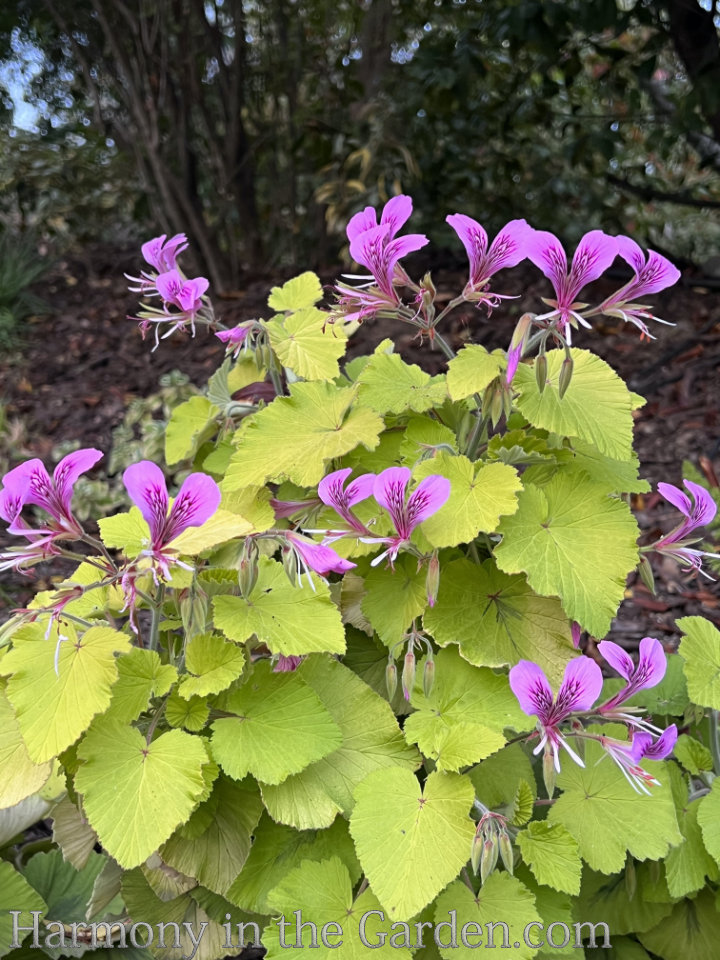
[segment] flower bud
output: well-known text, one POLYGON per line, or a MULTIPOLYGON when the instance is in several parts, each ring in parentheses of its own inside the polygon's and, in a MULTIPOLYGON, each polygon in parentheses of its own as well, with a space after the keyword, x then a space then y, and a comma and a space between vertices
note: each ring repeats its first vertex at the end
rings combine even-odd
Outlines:
POLYGON ((504 411, 504 405, 503 390, 499 388, 496 388, 492 396, 490 407, 490 418, 494 427, 497 425, 501 418, 504 411))
POLYGON ((537 386, 540 393, 544 392, 547 382, 547 361, 545 353, 540 353, 535 360, 535 373, 537 386))
POLYGON ((433 688, 435 675, 435 663, 433 658, 429 657, 425 660, 423 675, 423 689, 425 697, 429 697, 433 688))
POLYGON ((480 873, 481 883, 484 883, 494 870, 498 859, 498 843, 496 838, 486 840, 484 844, 480 861, 480 873))
POLYGON ((653 595, 656 593, 655 588, 654 577, 651 565, 649 561, 645 555, 642 555, 638 567, 638 572, 642 581, 648 589, 653 595))
POLYGON ((531 313, 525 313, 519 319, 514 330, 510 343, 510 350, 516 349, 521 345, 525 345, 529 333, 531 329, 533 320, 535 319, 535 315, 531 313))
POLYGON ((195 583, 191 588, 181 591, 179 595, 179 602, 180 614, 185 634, 188 639, 205 632, 209 609, 208 595, 200 588, 195 583))
POLYGON ((499 849, 501 858, 506 870, 512 875, 514 871, 514 854, 511 842, 507 831, 503 828, 499 836, 499 849))
POLYGON ((426 576, 426 593, 429 606, 434 608, 438 593, 440 578, 440 566, 437 551, 434 551, 429 561, 426 576))
POLYGON ((570 355, 566 355, 566 357, 562 364, 559 379, 559 397, 562 399, 566 392, 571 382, 574 366, 574 361, 570 355))
POLYGON ((243 598, 247 600, 250 596, 257 582, 259 569, 258 561, 259 555, 258 547, 256 541, 250 537, 245 540, 239 564, 238 573, 238 584, 243 598))
POLYGON ((402 688, 406 700, 409 701, 414 686, 416 670, 416 659, 414 654, 411 649, 405 656, 402 674, 402 688))
POLYGON ((474 873, 477 874, 480 867, 481 855, 482 857, 484 843, 482 837, 477 833, 476 833, 473 840, 471 848, 471 865, 474 873))
POLYGON ((556 778, 556 772, 554 764, 554 757, 551 750, 546 749, 543 756, 543 778, 548 797, 551 800, 554 794, 556 778))
POLYGON ((298 569, 297 558, 294 549, 288 542, 282 545, 282 563, 286 574, 291 584, 296 587, 298 586, 298 569))
POLYGON ((395 662, 390 660, 387 665, 385 673, 385 681, 388 698, 391 702, 397 689, 398 680, 397 669, 395 662))

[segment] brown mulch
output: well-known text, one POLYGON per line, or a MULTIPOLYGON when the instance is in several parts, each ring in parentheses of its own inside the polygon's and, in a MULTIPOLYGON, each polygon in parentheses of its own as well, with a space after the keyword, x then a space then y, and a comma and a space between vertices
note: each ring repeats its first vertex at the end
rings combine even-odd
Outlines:
MULTIPOLYGON (((129 292, 122 272, 135 273, 141 267, 138 252, 98 249, 81 260, 67 260, 57 265, 38 291, 52 306, 52 315, 29 321, 20 350, 0 357, 0 397, 7 419, 22 418, 29 439, 16 459, 37 456, 48 461, 54 445, 68 440, 110 451, 112 429, 121 422, 129 400, 156 392, 161 375, 175 369, 185 372, 196 385, 202 385, 223 359, 223 346, 203 330, 196 339, 174 334, 153 353, 151 341, 143 341, 131 316, 137 308, 137 295, 129 292)), ((656 341, 642 342, 635 327, 601 319, 592 331, 579 331, 574 345, 591 348, 609 362, 647 402, 636 418, 636 444, 643 474, 653 486, 661 480, 680 484, 682 461, 688 459, 712 481, 720 471, 720 289, 686 274, 682 284, 653 298, 656 313, 677 326, 651 325, 656 341)), ((674 623, 680 616, 700 614, 720 625, 720 584, 688 574, 672 562, 653 558, 657 592, 653 598, 640 582, 631 582, 614 628, 613 637, 631 649, 645 634, 656 635, 672 647, 678 635, 674 623)), ((539 309, 539 297, 550 295, 548 283, 533 267, 512 271, 498 290, 520 295, 491 315, 466 304, 448 317, 441 331, 456 348, 468 340, 491 347, 506 347, 516 319, 524 309, 539 309)), ((404 358, 434 372, 444 367, 442 355, 419 343, 408 325, 369 321, 352 337, 350 356, 369 352, 383 337, 392 337, 404 358)), ((278 281, 277 274, 250 278, 241 293, 215 303, 227 323, 271 314, 266 305, 269 288, 278 281)), ((651 538, 673 526, 678 515, 655 493, 634 499, 641 530, 651 538)), ((0 573, 0 622, 6 619, 11 608, 27 601, 34 586, 27 579, 0 573)), ((448 302, 465 284, 465 265, 448 262, 433 274, 440 301, 448 302)), ((611 292, 624 278, 599 282, 598 293, 611 292)), ((328 288, 340 270, 333 269, 320 273, 328 288)))

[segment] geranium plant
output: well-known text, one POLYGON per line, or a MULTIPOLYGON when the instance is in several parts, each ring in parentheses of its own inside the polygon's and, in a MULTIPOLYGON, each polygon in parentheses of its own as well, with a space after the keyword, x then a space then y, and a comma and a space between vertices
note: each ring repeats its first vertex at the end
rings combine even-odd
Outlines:
POLYGON ((158 957, 220 957, 260 938, 271 959, 296 942, 296 920, 307 924, 305 945, 354 957, 370 946, 394 957, 459 957, 481 945, 510 946, 517 957, 580 956, 607 935, 616 957, 712 958, 720 927, 714 892, 718 879, 720 632, 700 617, 684 618, 679 654, 647 636, 635 658, 608 637, 630 573, 650 579, 654 552, 673 557, 695 576, 707 554, 690 535, 715 518, 715 503, 698 483, 657 488, 680 513, 678 525, 652 543, 642 543, 628 495, 649 491, 632 448, 633 411, 643 404, 606 362, 570 338, 601 313, 630 322, 651 338, 652 311, 641 299, 677 281, 678 271, 658 253, 644 254, 631 239, 590 231, 569 260, 557 238, 516 219, 491 242, 481 225, 461 213, 447 217, 469 254, 468 281, 441 310, 430 274, 415 282, 401 260, 427 243, 426 236, 402 233, 413 204, 399 195, 379 213, 368 207, 347 226, 351 255, 370 274, 344 278, 327 308, 318 277, 307 272, 269 293, 274 317, 225 328, 213 309, 206 279, 187 277, 177 263, 187 238, 157 238, 142 247, 147 266, 134 281, 143 301, 137 319, 155 340, 208 326, 227 350, 206 391, 175 407, 165 434, 165 465, 186 478, 173 498, 160 465, 143 460, 124 471, 130 510, 98 519, 99 537, 73 514, 73 484, 99 462, 101 450, 77 450, 49 473, 38 459, 19 465, 3 478, 0 513, 19 542, 0 563, 27 573, 48 559, 69 564, 66 578, 13 616, 1 633, 0 902, 0 956, 33 935, 51 957, 94 949, 100 922, 107 943, 123 946, 129 930, 158 957), (550 279, 555 293, 508 331, 506 352, 468 343, 455 353, 442 332, 447 313, 467 301, 502 324, 501 271, 528 258, 550 279), (433 376, 405 362, 382 333, 384 318, 403 319, 447 358, 446 372, 433 376), (632 267, 634 278, 598 304, 580 298, 618 256, 632 267), (380 331, 376 351, 343 364, 347 342, 362 321, 380 331), (52 839, 23 842, 21 832, 43 817, 53 821, 52 839), (583 633, 597 639, 595 660, 579 650, 583 633))

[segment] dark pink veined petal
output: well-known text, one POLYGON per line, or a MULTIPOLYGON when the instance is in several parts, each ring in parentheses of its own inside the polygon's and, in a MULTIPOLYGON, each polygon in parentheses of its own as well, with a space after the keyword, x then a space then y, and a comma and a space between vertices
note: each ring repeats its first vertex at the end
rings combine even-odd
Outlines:
POLYGON ((347 500, 347 505, 350 507, 372 496, 376 474, 371 473, 367 473, 358 477, 347 486, 345 493, 347 500))
POLYGON ((141 245, 141 250, 144 260, 158 271, 163 272, 160 263, 161 251, 167 235, 164 234, 141 245))
POLYGON ((199 277, 194 279, 186 281, 183 285, 178 295, 179 305, 184 311, 192 311, 199 308, 202 295, 205 293, 209 286, 209 281, 203 277, 199 277))
POLYGON ((284 656, 286 655, 279 655, 278 659, 273 668, 273 673, 293 672, 298 668, 303 661, 303 657, 294 655, 284 656))
POLYGON ((103 456, 102 451, 92 448, 86 448, 71 453, 62 459, 54 470, 53 479, 59 501, 66 514, 70 514, 73 488, 78 478, 93 467, 103 456))
POLYGON ((692 503, 685 493, 677 487, 672 484, 660 481, 657 485, 657 490, 665 499, 679 510, 684 515, 689 518, 692 512, 692 503))
POLYGON ((713 520, 717 512, 717 506, 710 493, 701 486, 689 480, 683 480, 684 485, 692 495, 694 500, 694 504, 691 511, 691 516, 694 526, 705 526, 713 520))
POLYGON ((602 670, 590 657, 580 656, 570 661, 566 667, 563 680, 557 698, 557 706, 565 716, 573 711, 590 709, 599 696, 603 683, 602 670))
POLYGON ((526 236, 526 255, 543 273, 552 283, 556 293, 559 297, 566 283, 568 266, 565 252, 558 238, 548 231, 533 230, 526 236))
POLYGON ((186 234, 177 234, 166 242, 166 235, 154 238, 141 246, 141 250, 144 260, 160 273, 166 272, 174 268, 177 256, 188 247, 186 234))
POLYGON ((507 356, 507 360, 506 383, 511 384, 519 365, 524 347, 522 342, 515 347, 510 346, 507 356))
POLYGON ((396 265, 401 258, 424 247, 429 241, 425 235, 415 234, 408 234, 394 239, 388 242, 383 252, 383 279, 386 287, 381 283, 381 289, 392 290, 393 278, 396 265))
POLYGON ((183 287, 183 280, 176 268, 172 270, 159 274, 155 281, 156 287, 163 300, 179 307, 179 297, 183 287))
POLYGON ((409 497, 406 510, 410 530, 438 511, 446 502, 450 495, 451 485, 448 479, 440 475, 430 475, 421 481, 417 488, 409 497))
POLYGON ((649 733, 640 731, 634 734, 631 741, 628 743, 626 748, 621 747, 615 748, 623 751, 629 758, 632 763, 639 764, 642 759, 647 754, 647 750, 652 746, 653 738, 649 733))
POLYGON ((629 680, 635 669, 634 662, 627 652, 617 644, 611 641, 601 641, 597 646, 598 650, 603 658, 607 661, 614 670, 622 676, 625 680, 629 680))
POLYGON ((341 557, 331 548, 320 544, 294 533, 288 533, 286 536, 307 567, 320 575, 325 576, 331 572, 344 573, 357 565, 341 557))
POLYGON ((350 242, 350 254, 353 260, 368 269, 379 282, 380 276, 383 272, 384 259, 383 254, 390 227, 385 223, 355 235, 350 242))
POLYGON ((524 219, 517 219, 509 222, 501 229, 491 244, 487 256, 488 276, 502 269, 516 266, 527 257, 526 243, 532 229, 524 219))
POLYGON ((665 729, 660 737, 650 746, 645 748, 643 752, 643 759, 660 760, 664 760, 673 752, 678 736, 677 728, 674 723, 665 729))
POLYGON ((680 271, 665 257, 649 249, 647 259, 638 244, 630 238, 625 236, 620 236, 616 238, 618 246, 618 253, 632 268, 637 276, 623 288, 622 295, 624 301, 634 300, 645 295, 650 295, 676 283, 681 275, 680 271))
POLYGON ((658 685, 665 675, 667 667, 667 659, 662 644, 658 639, 651 637, 645 637, 640 641, 638 665, 633 679, 635 690, 649 688, 658 685))
POLYGON ((638 278, 645 264, 646 260, 641 247, 632 238, 622 235, 615 237, 617 245, 617 253, 634 271, 638 278))
POLYGON ((54 501, 54 488, 50 477, 41 459, 35 458, 19 465, 7 473, 3 478, 3 487, 19 497, 23 505, 30 504, 42 507, 58 520, 56 505, 54 501))
POLYGON ((168 498, 166 481, 162 471, 156 464, 150 461, 142 461, 128 467, 123 474, 123 482, 131 499, 140 510, 150 529, 153 547, 161 544, 166 522, 168 506, 168 498))
POLYGON ((221 493, 217 483, 210 477, 202 473, 193 473, 185 479, 172 505, 167 519, 163 536, 163 544, 168 544, 189 527, 201 526, 214 515, 220 505, 221 493))
POLYGON ((181 233, 173 236, 165 245, 163 251, 164 269, 170 269, 174 267, 177 256, 185 250, 188 246, 187 238, 185 234, 181 233))
POLYGON ((393 238, 408 220, 412 214, 413 208, 412 198, 406 195, 399 195, 390 199, 385 205, 382 212, 380 222, 382 224, 388 224, 390 227, 389 239, 393 238))
POLYGON ((486 255, 488 246, 488 235, 482 226, 474 219, 464 214, 457 213, 446 217, 446 222, 454 229, 464 246, 468 257, 470 269, 470 284, 474 285, 480 280, 479 269, 486 255))
POLYGON ((509 684, 520 705, 521 709, 528 715, 536 715, 542 722, 549 715, 553 705, 553 693, 545 674, 539 666, 532 661, 522 660, 509 670, 509 684))
POLYGON ((217 332, 214 335, 223 342, 227 344, 236 345, 243 343, 249 332, 249 327, 245 326, 237 326, 231 329, 217 332))
POLYGON ((318 485, 318 496, 324 504, 333 508, 338 512, 347 505, 344 487, 345 482, 352 473, 352 468, 348 467, 333 472, 322 479, 318 485))
POLYGON ((5 488, 0 491, 0 517, 8 523, 12 524, 19 515, 22 509, 22 501, 19 494, 8 488, 5 488))
POLYGON ((376 210, 371 206, 367 206, 364 210, 354 215, 347 224, 346 232, 348 239, 351 243, 356 237, 365 232, 378 226, 377 215, 376 210))
POLYGON ((389 512, 397 529, 404 524, 405 508, 405 495, 411 476, 411 470, 406 467, 390 467, 381 472, 375 479, 373 486, 373 495, 376 501, 389 512))
POLYGON ((568 299, 573 300, 585 285, 599 278, 613 262, 618 253, 617 240, 600 230, 595 230, 589 232, 582 237, 573 258, 568 283, 568 299))
POLYGON ((574 648, 579 650, 582 629, 579 623, 572 621, 571 624, 571 637, 574 648))

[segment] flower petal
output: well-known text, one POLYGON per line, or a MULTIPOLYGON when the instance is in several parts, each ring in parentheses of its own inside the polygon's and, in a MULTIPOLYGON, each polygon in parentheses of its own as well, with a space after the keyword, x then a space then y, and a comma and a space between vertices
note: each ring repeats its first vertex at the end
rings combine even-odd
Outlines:
POLYGON ((586 710, 590 709, 599 696, 603 683, 602 670, 593 660, 585 656, 580 656, 570 661, 566 667, 562 684, 557 697, 557 706, 563 713, 567 714, 576 710, 586 710))
POLYGON ((526 243, 532 229, 524 219, 517 219, 509 222, 502 228, 493 241, 487 254, 488 276, 502 269, 514 267, 527 257, 526 243))
POLYGON ((322 576, 326 576, 329 572, 343 573, 356 567, 354 563, 342 558, 331 548, 315 542, 294 533, 289 533, 285 535, 292 544, 306 566, 310 569, 322 576))
POLYGON ((635 665, 632 659, 626 651, 617 644, 611 641, 601 641, 597 646, 598 650, 603 658, 611 665, 614 670, 622 676, 625 680, 629 680, 635 669, 635 665))
POLYGON ((674 723, 665 729, 661 736, 657 739, 653 745, 645 749, 643 754, 643 758, 655 760, 662 760, 667 758, 672 752, 675 746, 678 736, 677 728, 674 723))
POLYGON ((689 518, 692 512, 692 505, 690 499, 677 487, 669 483, 663 482, 657 483, 657 489, 661 496, 673 505, 682 513, 689 518))
POLYGON ((475 285, 479 279, 479 268, 486 255, 488 246, 488 235, 482 226, 475 219, 463 214, 457 213, 446 217, 446 221, 457 233, 465 248, 468 257, 470 268, 470 284, 475 285))
POLYGON ((154 463, 150 461, 142 461, 128 467, 123 473, 123 482, 131 499, 140 510, 150 529, 152 541, 155 545, 160 542, 165 525, 168 507, 168 498, 166 481, 162 470, 154 463))
POLYGON ((529 715, 536 715, 541 721, 548 716, 553 704, 553 692, 542 669, 532 661, 522 660, 509 670, 509 684, 519 703, 522 710, 529 715))
POLYGON ((216 482, 205 473, 193 473, 185 479, 174 501, 167 519, 163 537, 163 544, 169 543, 190 526, 202 526, 218 509, 221 499, 221 492, 216 482))
POLYGON ((451 490, 451 483, 446 477, 439 475, 430 475, 423 480, 409 498, 406 508, 410 530, 418 525, 441 508, 449 498, 451 490))
POLYGON ((712 496, 706 489, 692 481, 687 480, 683 480, 684 485, 688 491, 692 494, 695 502, 691 511, 691 516, 694 526, 705 526, 713 520, 717 512, 717 506, 712 496))
POLYGON ((377 215, 376 210, 371 206, 367 206, 364 210, 354 215, 348 223, 346 230, 348 240, 352 243, 356 237, 365 232, 378 226, 377 215))
POLYGON ((380 221, 381 224, 388 224, 390 227, 389 239, 395 237, 398 232, 411 216, 413 208, 412 199, 406 195, 399 195, 390 199, 385 205, 383 209, 380 221))
POLYGON ((401 258, 425 246, 429 241, 425 235, 415 234, 408 234, 394 239, 387 243, 383 256, 383 263, 384 279, 388 289, 392 289, 392 283, 396 265, 401 258))
POLYGON ((58 498, 66 513, 70 514, 73 488, 78 478, 93 467, 103 456, 102 451, 92 448, 86 448, 71 453, 62 459, 55 468, 53 478, 58 498))
POLYGON ((373 485, 373 495, 376 501, 393 515, 398 509, 404 510, 406 490, 411 478, 411 470, 406 467, 390 467, 382 471, 375 479, 373 485))
POLYGON ((617 240, 598 229, 585 234, 579 243, 572 262, 568 284, 569 296, 572 300, 586 284, 599 278, 612 263, 617 255, 617 240))
POLYGON ((639 658, 637 670, 638 685, 634 689, 638 690, 652 687, 660 683, 665 675, 667 667, 667 659, 662 644, 658 639, 651 637, 645 637, 640 641, 639 650, 639 658))
POLYGON ((350 507, 372 496, 376 474, 372 473, 367 473, 358 477, 347 486, 345 493, 347 505, 350 507))
POLYGON ((526 237, 526 255, 543 273, 552 283, 556 293, 559 297, 566 281, 567 271, 567 258, 564 250, 558 238, 550 232, 534 230, 526 237))

